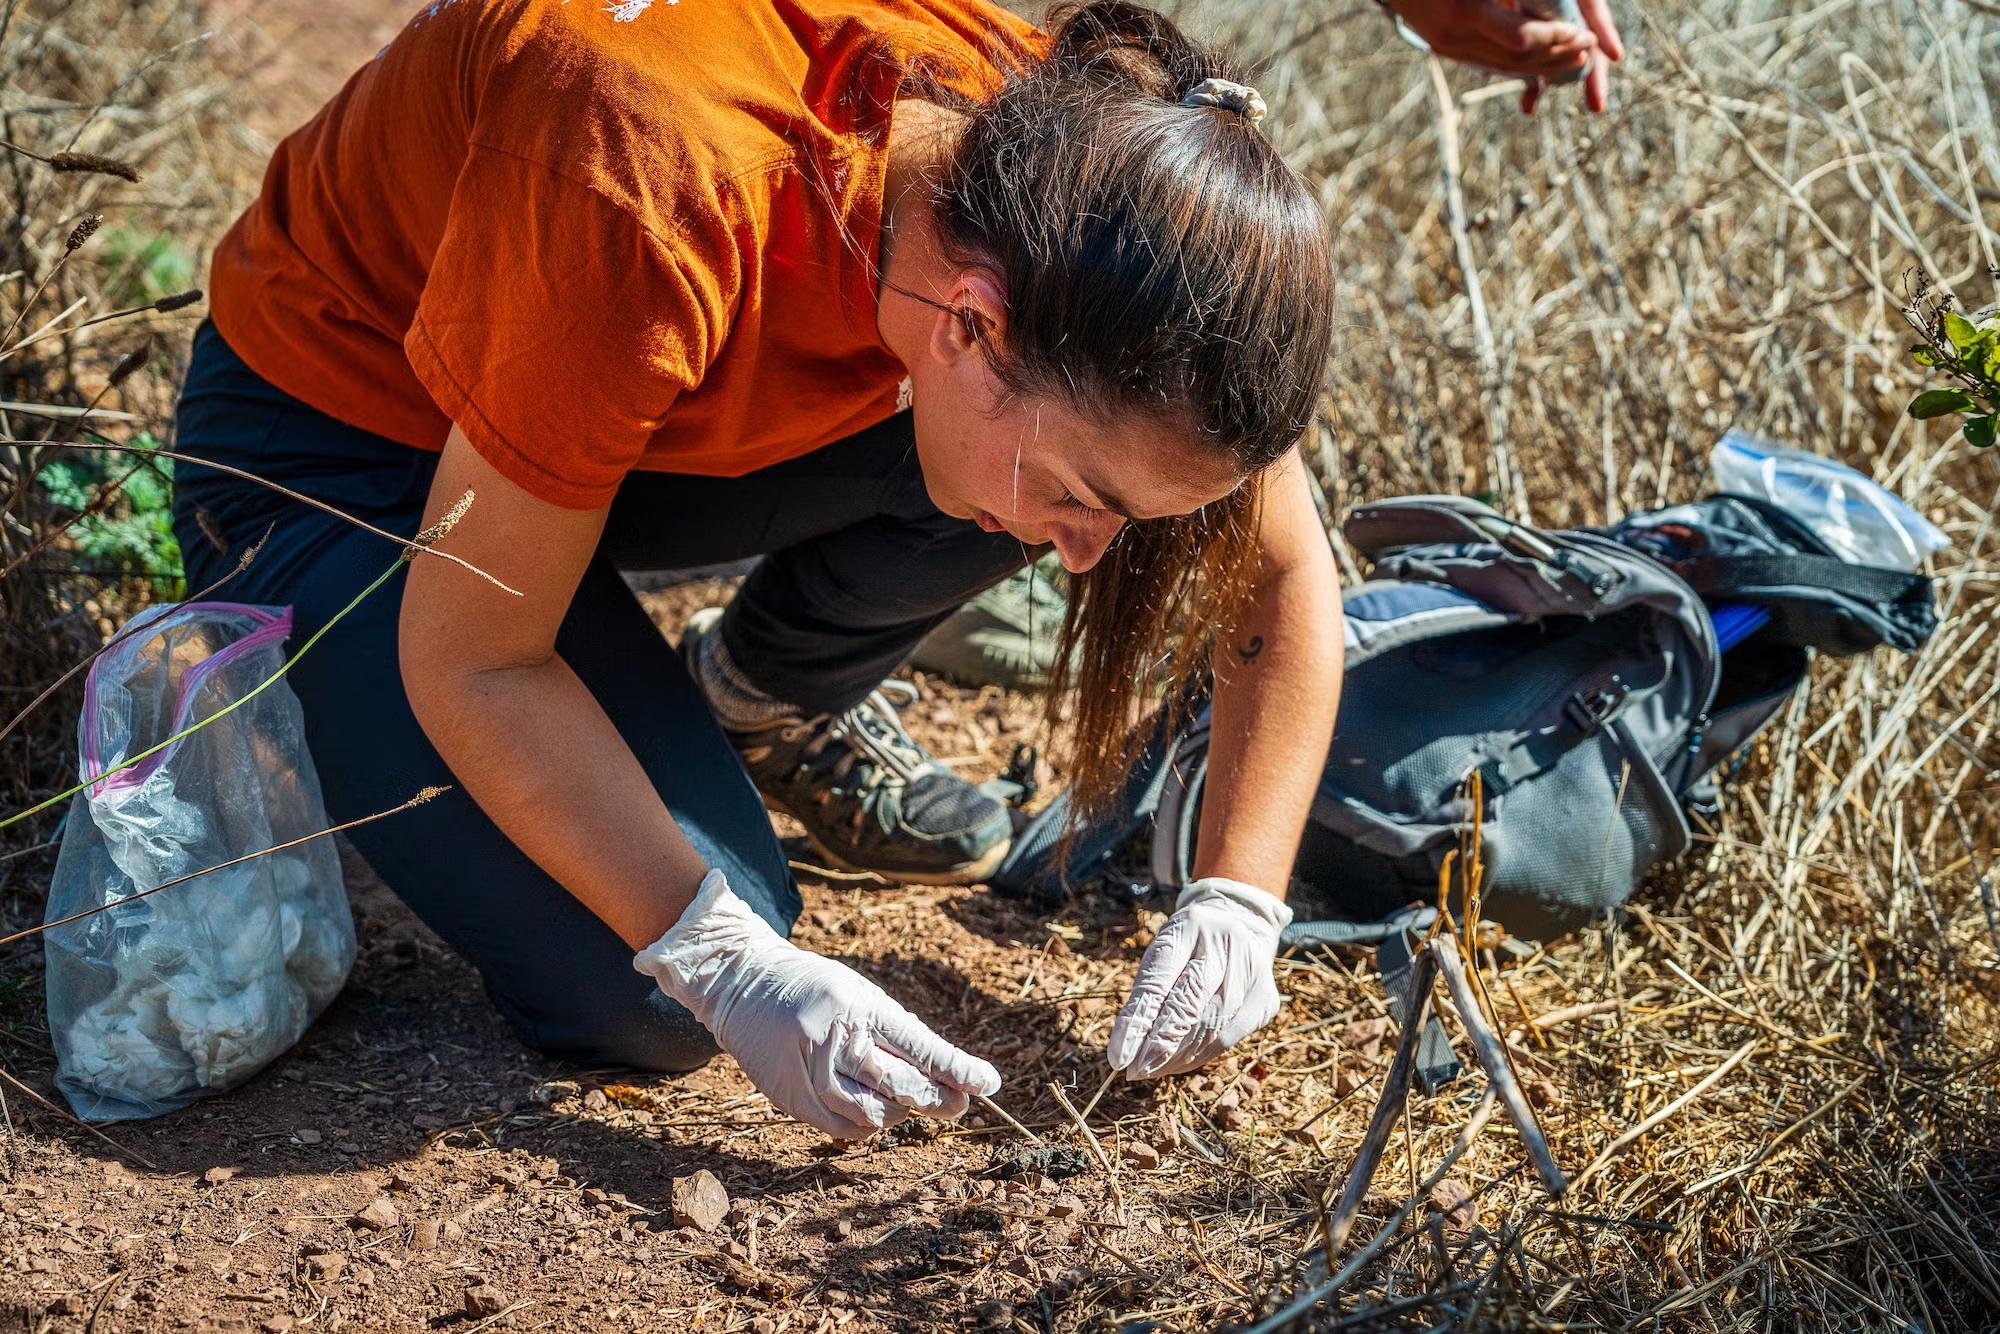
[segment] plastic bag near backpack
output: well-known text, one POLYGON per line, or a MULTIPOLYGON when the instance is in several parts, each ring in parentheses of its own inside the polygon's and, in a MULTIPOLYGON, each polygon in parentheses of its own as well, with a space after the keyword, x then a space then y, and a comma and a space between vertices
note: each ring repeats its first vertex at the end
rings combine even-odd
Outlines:
POLYGON ((250 694, 279 669, 291 623, 289 609, 208 603, 150 609, 91 667, 80 724, 81 780, 105 774, 73 798, 45 919, 52 922, 109 903, 106 910, 45 932, 49 1023, 59 1062, 57 1082, 80 1118, 105 1121, 156 1115, 240 1083, 292 1045, 343 985, 355 953, 355 937, 335 849, 327 838, 210 873, 139 900, 131 896, 181 876, 324 829, 327 823, 318 781, 305 745, 299 703, 281 678, 231 712, 128 768, 105 772, 250 694))
MULTIPOLYGON (((1848 567, 1754 502, 1728 497, 1631 518, 1610 532, 1540 532, 1463 497, 1417 496, 1359 507, 1344 524, 1349 543, 1374 562, 1373 579, 1345 591, 1346 668, 1339 722, 1293 871, 1294 941, 1329 938, 1314 919, 1383 924, 1408 903, 1434 901, 1439 866, 1469 820, 1463 780, 1481 774, 1485 913, 1517 935, 1546 940, 1583 925, 1626 898, 1647 869, 1678 856, 1690 843, 1689 812, 1715 800, 1710 771, 1767 725, 1805 674, 1814 647, 1853 652, 1880 642, 1911 648, 1929 634, 1929 584, 1920 576, 1848 567), (1709 583, 1718 613, 1676 568, 1709 583)), ((1078 837, 1058 867, 1059 830, 1068 812, 1052 808, 1024 833, 994 879, 996 889, 1047 899, 1100 875, 1135 828, 1150 830, 1150 883, 1171 887, 1189 878, 1207 764, 1207 710, 1198 705, 1180 736, 1156 739, 1133 772, 1122 809, 1078 837)), ((1336 937, 1379 938, 1383 932, 1365 925, 1336 937)))

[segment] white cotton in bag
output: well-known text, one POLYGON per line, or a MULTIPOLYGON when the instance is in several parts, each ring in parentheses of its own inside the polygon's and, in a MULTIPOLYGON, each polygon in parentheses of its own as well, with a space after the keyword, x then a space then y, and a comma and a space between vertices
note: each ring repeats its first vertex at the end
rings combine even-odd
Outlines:
POLYGON ((102 911, 45 932, 50 1027, 58 1057, 58 1084, 80 1117, 98 1122, 157 1115, 242 1082, 295 1043, 344 983, 356 949, 336 849, 324 838, 197 877, 139 900, 133 896, 180 877, 323 830, 328 823, 297 700, 278 673, 290 627, 289 609, 205 603, 151 608, 91 667, 80 726, 80 778, 90 784, 72 800, 45 920, 53 922, 97 907, 102 911), (208 724, 127 768, 124 761, 211 717, 208 724))

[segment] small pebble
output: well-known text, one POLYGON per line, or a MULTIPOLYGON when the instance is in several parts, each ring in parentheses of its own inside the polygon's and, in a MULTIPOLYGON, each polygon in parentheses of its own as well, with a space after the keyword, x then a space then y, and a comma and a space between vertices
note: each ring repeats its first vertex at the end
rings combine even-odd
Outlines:
POLYGON ((483 1283, 466 1290, 463 1297, 463 1308, 466 1315, 477 1319, 497 1316, 508 1306, 506 1294, 499 1288, 487 1283, 483 1283))
POLYGON ((1155 1169, 1160 1165, 1161 1157, 1159 1150, 1149 1144, 1135 1141, 1124 1144, 1123 1152, 1124 1157, 1142 1171, 1155 1169))
POLYGON ((726 1191, 714 1174, 704 1169, 689 1176, 674 1178, 671 1187, 671 1207, 673 1220, 677 1226, 694 1227, 704 1232, 713 1232, 723 1224, 730 1207, 730 1201, 726 1191))
POLYGON ((379 1196, 353 1215, 353 1221, 371 1230, 381 1231, 396 1227, 400 1220, 399 1210, 387 1196, 379 1196))
POLYGON ((1470 1187, 1455 1179, 1447 1178, 1438 1182, 1430 1191, 1430 1203, 1440 1214, 1446 1226, 1455 1230, 1469 1229, 1477 1220, 1477 1210, 1470 1187))

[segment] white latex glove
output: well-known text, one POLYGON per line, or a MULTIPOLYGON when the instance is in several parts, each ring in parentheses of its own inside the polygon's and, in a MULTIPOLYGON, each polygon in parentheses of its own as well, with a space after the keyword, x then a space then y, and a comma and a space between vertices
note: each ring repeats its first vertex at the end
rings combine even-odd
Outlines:
POLYGON ((1205 1065, 1276 1016, 1280 1002, 1272 970, 1283 930, 1293 920, 1292 910, 1274 895, 1238 881, 1209 877, 1187 885, 1178 898, 1175 911, 1145 951, 1132 993, 1113 1026, 1108 1045, 1109 1064, 1132 1081, 1188 1072, 1205 1065))
POLYGON ((841 1140, 859 1140, 905 1119, 911 1112, 952 1119, 965 1112, 971 1092, 991 1096, 1002 1084, 994 1067, 948 1044, 872 982, 842 964, 798 948, 782 938, 731 891, 721 870, 711 870, 677 924, 634 958, 634 968, 655 977, 663 993, 687 1007, 739 1063, 754 1084, 782 1111, 841 1140))

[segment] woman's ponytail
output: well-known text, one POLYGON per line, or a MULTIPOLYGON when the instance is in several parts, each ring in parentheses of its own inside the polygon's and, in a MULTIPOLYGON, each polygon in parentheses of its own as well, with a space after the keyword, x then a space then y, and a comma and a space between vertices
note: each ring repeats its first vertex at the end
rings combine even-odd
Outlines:
MULTIPOLYGON (((1002 284, 1008 311, 1004 338, 986 349, 993 373, 1017 394, 1057 398, 1098 421, 1132 419, 1184 432, 1247 479, 1282 457, 1309 424, 1331 345, 1334 274, 1329 233, 1311 192, 1257 127, 1264 105, 1219 56, 1191 41, 1171 20, 1138 4, 1104 0, 1053 11, 1049 52, 970 115, 934 201, 942 239, 956 261, 984 268, 1002 284)), ((1135 699, 1160 681, 1163 654, 1170 686, 1200 667, 1193 645, 1228 624, 1245 598, 1255 565, 1252 487, 1190 516, 1129 524, 1094 570, 1074 579, 1064 638, 1078 691, 1072 725, 1077 805, 1085 811, 1115 789, 1135 699)))

